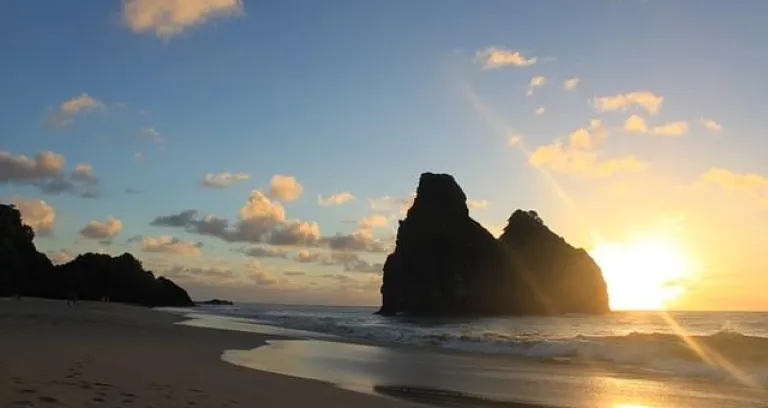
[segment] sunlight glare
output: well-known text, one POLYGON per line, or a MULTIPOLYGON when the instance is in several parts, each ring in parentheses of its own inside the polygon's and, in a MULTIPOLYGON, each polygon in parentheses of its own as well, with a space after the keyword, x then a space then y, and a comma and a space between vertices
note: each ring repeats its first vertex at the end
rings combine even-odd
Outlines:
POLYGON ((613 310, 664 310, 667 304, 683 295, 685 291, 682 281, 691 278, 693 273, 690 260, 685 251, 672 240, 654 237, 630 240, 624 243, 614 242, 602 242, 596 245, 591 254, 602 270, 607 284, 610 298, 610 305, 613 310))

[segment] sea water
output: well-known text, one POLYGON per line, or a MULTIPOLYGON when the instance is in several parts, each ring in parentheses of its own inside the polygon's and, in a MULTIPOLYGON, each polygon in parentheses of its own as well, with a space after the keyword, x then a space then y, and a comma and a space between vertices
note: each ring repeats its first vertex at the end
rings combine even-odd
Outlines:
POLYGON ((768 312, 615 312, 601 316, 569 315, 553 317, 456 318, 450 319, 375 316, 373 307, 275 305, 261 304, 239 304, 234 306, 202 306, 197 312, 236 318, 240 325, 257 324, 301 331, 302 337, 321 338, 328 336, 383 345, 394 344, 432 347, 436 350, 450 350, 487 355, 509 355, 540 362, 574 363, 585 362, 670 374, 679 377, 702 378, 737 382, 762 387, 768 386, 768 312))

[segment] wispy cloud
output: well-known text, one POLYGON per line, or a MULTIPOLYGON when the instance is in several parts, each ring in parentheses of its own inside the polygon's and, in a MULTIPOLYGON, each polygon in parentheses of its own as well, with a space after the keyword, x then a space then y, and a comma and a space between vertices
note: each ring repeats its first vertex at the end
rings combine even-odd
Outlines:
POLYGON ((148 236, 143 238, 139 245, 140 249, 145 252, 154 252, 178 255, 192 255, 196 256, 201 254, 200 248, 204 245, 200 242, 184 241, 174 237, 165 235, 156 237, 148 236))
POLYGON ((96 99, 85 93, 61 102, 55 111, 47 119, 48 123, 57 127, 66 127, 74 125, 78 115, 96 111, 100 111, 105 109, 104 103, 96 99))
POLYGON ((723 129, 722 125, 715 121, 715 120, 703 118, 700 121, 702 125, 706 127, 708 129, 715 132, 721 132, 723 129))
POLYGON ((539 107, 534 111, 535 115, 540 116, 544 114, 546 110, 546 108, 544 107, 539 107))
POLYGON ((594 107, 599 111, 609 111, 626 110, 633 106, 637 106, 645 110, 650 114, 655 114, 659 112, 665 98, 648 91, 637 91, 613 96, 598 97, 594 98, 593 103, 594 107))
POLYGON ((563 84, 564 89, 568 91, 573 90, 575 90, 579 85, 581 81, 581 79, 577 77, 570 77, 565 80, 563 84))
POLYGON ((139 138, 150 140, 156 143, 161 144, 165 143, 165 139, 160 132, 159 132, 153 127, 147 127, 140 130, 138 134, 139 138))
POLYGON ((245 181, 250 179, 250 174, 241 172, 239 173, 224 172, 219 173, 208 173, 204 175, 201 185, 205 187, 216 188, 222 188, 230 186, 236 182, 245 181))
POLYGON ((525 57, 521 52, 497 47, 489 47, 476 53, 475 59, 483 64, 485 69, 495 69, 509 66, 520 67, 525 67, 533 65, 537 62, 537 58, 533 57, 525 57))
POLYGON ((670 122, 662 125, 651 127, 647 124, 646 120, 638 115, 631 115, 624 123, 624 130, 631 133, 644 134, 648 134, 656 136, 680 136, 688 132, 690 127, 686 121, 680 121, 670 122))
POLYGON ((723 168, 712 168, 701 175, 697 183, 699 185, 710 185, 715 186, 730 192, 739 193, 752 200, 764 205, 768 205, 768 176, 755 173, 742 173, 723 168))
POLYGON ((467 207, 470 209, 478 210, 482 210, 487 209, 488 205, 489 207, 489 202, 486 200, 467 200, 467 207))
POLYGON ((210 19, 228 16, 238 16, 244 14, 244 5, 242 0, 123 0, 122 18, 125 24, 133 31, 137 33, 154 33, 157 37, 167 40, 181 33, 189 27, 202 24, 210 19))
POLYGON ((356 199, 350 192, 339 192, 331 195, 327 197, 323 197, 322 195, 318 195, 318 205, 323 206, 336 206, 345 204, 356 199))
POLYGON ((545 86, 548 82, 548 80, 543 76, 534 76, 530 81, 528 86, 527 95, 529 96, 533 95, 535 88, 541 87, 545 86))

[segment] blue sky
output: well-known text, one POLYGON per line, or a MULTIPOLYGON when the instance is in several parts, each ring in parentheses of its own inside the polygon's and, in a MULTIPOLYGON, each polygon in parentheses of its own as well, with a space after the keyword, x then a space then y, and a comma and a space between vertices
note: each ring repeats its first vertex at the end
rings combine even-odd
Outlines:
POLYGON ((734 245, 728 235, 764 239, 753 225, 766 221, 767 176, 764 96, 768 58, 761 40, 768 36, 762 20, 768 5, 761 2, 632 1, 602 0, 571 2, 450 1, 386 2, 86 0, 74 2, 9 1, 0 6, 0 152, 0 197, 17 203, 39 230, 38 247, 59 256, 94 250, 133 253, 158 273, 177 277, 198 296, 221 295, 246 300, 370 304, 378 302, 378 276, 374 271, 387 252, 370 251, 371 242, 388 249, 400 214, 423 171, 452 172, 473 202, 472 215, 496 233, 515 208, 537 208, 549 226, 576 245, 592 248, 603 242, 623 242, 673 220, 681 228, 652 232, 676 240, 699 265, 683 306, 737 308, 768 307, 753 287, 766 284, 756 266, 763 255, 756 246, 734 245), (280 228, 300 225, 312 245, 257 245, 252 238, 200 235, 189 228, 149 226, 153 219, 191 209, 228 219, 233 227, 253 190, 262 192, 269 209, 283 208, 286 216, 269 219, 280 228), (364 262, 354 265, 331 257, 329 249, 316 244, 338 233, 367 248, 333 248, 364 262), (223 187, 203 186, 205 174, 242 173, 241 179, 223 187), (286 250, 278 258, 245 256, 239 248, 286 250), (346 192, 356 198, 340 205, 319 205, 318 198, 346 192), (709 288, 722 277, 738 287, 726 293, 709 288), (56 153, 31 165, 21 159, 42 152, 56 153), (52 195, 50 182, 64 179, 71 183, 52 195), (312 262, 296 262, 299 251, 315 256, 312 262))

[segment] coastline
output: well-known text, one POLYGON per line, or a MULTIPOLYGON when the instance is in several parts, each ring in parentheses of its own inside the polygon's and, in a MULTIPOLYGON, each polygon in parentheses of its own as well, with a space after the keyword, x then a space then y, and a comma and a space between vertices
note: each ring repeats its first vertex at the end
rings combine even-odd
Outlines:
POLYGON ((113 407, 247 407, 257 403, 262 406, 305 408, 325 400, 339 407, 403 408, 418 406, 410 403, 344 390, 323 382, 284 376, 240 367, 223 362, 220 357, 224 349, 249 349, 265 345, 267 340, 279 337, 232 331, 200 329, 177 324, 183 317, 155 310, 111 303, 83 302, 69 308, 64 301, 25 298, 21 300, 0 299, 0 407, 86 407, 90 406, 113 407))
POLYGON ((53 406, 219 407, 251 406, 256 402, 265 406, 302 407, 333 401, 334 406, 397 408, 424 406, 535 408, 573 407, 610 408, 752 407, 766 395, 765 390, 748 390, 728 385, 666 377, 644 376, 599 365, 545 363, 527 359, 430 349, 424 346, 396 346, 269 326, 256 325, 221 316, 208 316, 187 310, 155 310, 111 303, 85 302, 69 308, 64 301, 33 299, 14 300, 0 299, 0 406, 53 406))

